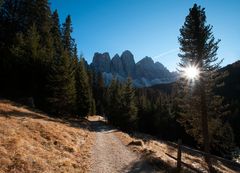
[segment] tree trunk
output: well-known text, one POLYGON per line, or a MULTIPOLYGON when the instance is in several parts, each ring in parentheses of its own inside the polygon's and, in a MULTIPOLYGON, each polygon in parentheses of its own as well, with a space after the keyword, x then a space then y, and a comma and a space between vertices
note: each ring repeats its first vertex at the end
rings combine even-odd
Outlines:
POLYGON ((180 139, 178 139, 178 147, 177 160, 177 172, 180 173, 181 171, 181 148, 182 140, 180 139))
POLYGON ((208 154, 205 155, 205 160, 208 166, 209 171, 210 173, 215 172, 213 166, 212 168, 212 164, 210 156, 210 146, 209 137, 208 120, 208 115, 207 108, 206 97, 204 81, 202 79, 201 82, 200 86, 201 98, 201 114, 202 128, 202 132, 204 148, 204 152, 208 154))

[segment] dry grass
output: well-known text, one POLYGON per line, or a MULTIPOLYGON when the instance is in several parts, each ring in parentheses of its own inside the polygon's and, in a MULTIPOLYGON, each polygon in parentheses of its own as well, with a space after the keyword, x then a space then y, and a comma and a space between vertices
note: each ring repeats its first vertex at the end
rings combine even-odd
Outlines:
MULTIPOLYGON (((147 159, 149 159, 155 163, 160 164, 164 163, 166 166, 167 164, 169 168, 175 168, 176 166, 176 160, 171 157, 177 158, 177 149, 169 145, 163 141, 160 141, 155 139, 149 135, 143 134, 135 134, 134 137, 122 132, 118 131, 114 134, 126 145, 127 145, 133 141, 140 140, 144 142, 144 146, 130 146, 130 148, 134 151, 142 154, 147 156, 147 159)), ((188 153, 184 152, 182 152, 182 161, 187 164, 194 168, 200 172, 206 172, 207 168, 207 166, 205 162, 203 157, 199 155, 192 155, 188 153)), ((231 169, 223 165, 221 162, 214 160, 214 166, 217 171, 223 173, 237 173, 237 171, 231 169)))
POLYGON ((81 124, 85 123, 85 127, 87 122, 79 122, 78 124, 67 123, 57 119, 54 119, 40 113, 36 113, 23 107, 16 106, 10 102, 1 100, 0 103, 0 173, 9 173, 13 172, 16 173, 20 172, 29 173, 34 173, 69 172, 87 172, 89 165, 88 157, 89 158, 93 137, 91 133, 85 128, 81 128, 81 124))

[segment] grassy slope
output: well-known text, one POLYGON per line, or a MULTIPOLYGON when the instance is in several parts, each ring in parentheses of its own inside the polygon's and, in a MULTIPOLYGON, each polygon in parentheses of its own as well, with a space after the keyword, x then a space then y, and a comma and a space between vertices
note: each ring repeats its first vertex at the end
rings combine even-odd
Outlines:
POLYGON ((0 100, 0 173, 7 172, 23 172, 27 173, 34 172, 49 172, 47 173, 56 172, 86 172, 89 165, 87 158, 89 157, 91 146, 91 134, 87 129, 87 121, 82 121, 68 122, 50 118, 45 115, 31 111, 23 107, 16 106, 8 101, 0 100), (82 128, 84 124, 84 128, 82 128))

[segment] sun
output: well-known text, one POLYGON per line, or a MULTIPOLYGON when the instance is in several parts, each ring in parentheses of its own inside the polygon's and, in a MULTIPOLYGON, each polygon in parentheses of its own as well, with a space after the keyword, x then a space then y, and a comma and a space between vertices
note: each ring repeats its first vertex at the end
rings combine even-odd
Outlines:
POLYGON ((184 73, 187 78, 193 80, 197 79, 199 77, 199 73, 200 73, 198 68, 194 66, 188 66, 190 67, 186 67, 184 70, 184 73))

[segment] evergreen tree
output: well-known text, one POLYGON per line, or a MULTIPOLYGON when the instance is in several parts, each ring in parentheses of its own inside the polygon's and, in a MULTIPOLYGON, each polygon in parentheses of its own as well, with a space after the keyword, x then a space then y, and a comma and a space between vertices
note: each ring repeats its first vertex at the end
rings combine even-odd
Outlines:
MULTIPOLYGON (((25 4, 25 6, 22 10, 27 10, 27 15, 25 11, 27 23, 23 23, 27 26, 33 24, 34 22, 36 26, 38 31, 41 36, 41 44, 50 49, 52 44, 51 35, 50 31, 51 31, 52 20, 50 7, 48 1, 49 0, 34 0, 36 1, 28 0, 24 0, 25 4)), ((21 12, 24 13, 24 11, 21 12)))
POLYGON ((62 114, 71 113, 75 110, 76 96, 75 81, 74 74, 71 68, 71 66, 70 59, 68 54, 65 50, 60 57, 55 57, 52 66, 50 73, 48 77, 48 86, 49 96, 47 100, 48 100, 51 110, 51 112, 55 114, 57 113, 62 114))
POLYGON ((71 36, 72 30, 73 32, 71 18, 69 14, 66 19, 64 25, 63 23, 62 34, 62 38, 64 49, 68 52, 70 56, 73 56, 74 46, 74 41, 72 37, 71 36))
POLYGON ((95 99, 96 104, 96 108, 97 114, 102 115, 104 114, 104 107, 106 106, 105 103, 104 97, 105 93, 105 89, 104 82, 102 76, 102 75, 99 71, 98 73, 94 72, 92 73, 93 75, 93 80, 92 84, 93 95, 95 99))
MULTIPOLYGON (((24 82, 20 80, 27 77, 22 77, 22 73, 26 73, 27 69, 22 68, 21 66, 26 59, 27 58, 32 60, 37 58, 30 58, 30 55, 34 50, 27 52, 26 51, 32 47, 26 43, 33 41, 29 36, 30 34, 29 32, 34 24, 33 36, 38 34, 39 50, 37 51, 42 52, 37 59, 39 65, 29 71, 34 71, 34 74, 32 74, 38 81, 30 91, 34 90, 38 88, 35 94, 41 97, 43 93, 42 89, 46 81, 45 78, 48 67, 48 63, 52 56, 52 52, 53 50, 51 37, 49 32, 50 28, 51 22, 50 16, 45 14, 50 14, 50 10, 49 6, 48 1, 16 0, 5 0, 2 7, 0 11, 0 39, 1 41, 0 46, 1 56, 0 63, 1 75, 3 75, 3 79, 2 81, 4 84, 1 91, 7 96, 17 95, 22 97, 26 97, 29 95, 22 95, 30 87, 23 88, 18 84, 24 82), (27 57, 21 57, 17 56, 14 51, 15 48, 22 49, 25 53, 27 57), (21 42, 19 37, 22 37, 23 42, 21 42), (41 28, 45 25, 44 30, 41 28), (46 23, 46 25, 42 23, 46 23)), ((32 77, 27 80, 26 87, 30 83, 32 83, 32 77)), ((30 64, 30 62, 26 62, 29 64, 24 64, 25 67, 30 64)), ((34 63, 30 66, 33 67, 34 63)), ((32 38, 36 39, 36 37, 32 38)), ((28 77, 31 75, 27 75, 28 77)))
POLYGON ((137 95, 137 99, 138 115, 138 126, 140 131, 151 134, 156 134, 156 133, 153 128, 153 121, 154 123, 153 116, 153 104, 156 102, 151 102, 146 92, 144 90, 143 94, 142 92, 137 95))
POLYGON ((61 39, 61 29, 59 20, 59 16, 57 10, 55 10, 52 15, 52 22, 51 33, 53 41, 54 51, 54 56, 61 56, 61 55, 63 52, 63 45, 61 39))
POLYGON ((88 114, 93 115, 97 114, 96 113, 96 105, 94 97, 93 99, 92 97, 91 102, 90 113, 88 114))
POLYGON ((76 71, 78 64, 78 55, 77 50, 77 46, 75 43, 73 51, 72 66, 74 70, 75 71, 76 71))
POLYGON ((48 81, 47 88, 49 97, 47 99, 49 103, 51 112, 54 113, 66 114, 67 113, 73 113, 76 109, 75 105, 76 103, 76 99, 75 76, 75 69, 74 69, 72 64, 72 60, 67 50, 64 50, 64 47, 62 41, 61 35, 61 31, 59 19, 57 11, 53 11, 55 12, 52 15, 52 23, 51 34, 53 39, 54 51, 53 56, 53 60, 51 64, 51 69, 48 77, 48 81))
POLYGON ((47 63, 52 60, 53 51, 52 47, 53 41, 51 36, 52 20, 51 12, 48 0, 34 0, 36 1, 30 0, 18 0, 19 5, 20 3, 19 12, 19 22, 18 22, 20 25, 19 30, 24 33, 28 30, 28 27, 34 24, 36 25, 37 30, 39 33, 41 37, 40 38, 40 42, 43 47, 45 47, 46 55, 45 59, 47 63))
MULTIPOLYGON (((184 24, 180 30, 181 34, 179 38, 181 54, 179 54, 181 61, 179 65, 181 69, 180 72, 183 76, 180 83, 180 95, 179 99, 181 106, 181 117, 179 120, 184 126, 187 132, 193 136, 198 142, 204 146, 204 151, 209 154, 210 150, 210 146, 213 141, 213 136, 222 124, 220 118, 226 113, 224 109, 225 108, 222 103, 222 98, 215 96, 212 91, 213 87, 217 84, 218 75, 217 71, 220 67, 221 62, 215 62, 218 60, 217 53, 219 40, 216 42, 212 32, 212 26, 206 24, 206 20, 205 9, 195 4, 189 11, 189 15, 187 16, 184 24), (184 69, 189 67, 194 67, 200 71, 199 78, 194 81, 189 81, 184 75, 184 69), (201 122, 201 126, 199 126, 199 122, 201 122)), ((206 158, 210 171, 213 172, 210 159, 207 154, 206 158)))
MULTIPOLYGON (((77 110, 77 114, 82 117, 87 116, 90 112, 91 114, 91 108, 94 103, 93 102, 91 96, 91 92, 89 82, 88 75, 86 71, 84 61, 82 56, 80 59, 80 61, 76 70, 76 87, 77 99, 76 104, 77 110)), ((93 110, 92 111, 93 113, 93 110)))
POLYGON ((42 81, 41 77, 43 77, 39 74, 45 69, 42 68, 44 63, 43 61, 45 54, 45 49, 41 46, 40 41, 40 36, 35 25, 31 26, 33 27, 30 27, 25 36, 21 33, 17 34, 16 44, 15 44, 11 50, 12 53, 15 58, 16 69, 14 69, 18 72, 16 73, 17 77, 15 86, 16 86, 15 90, 20 90, 19 93, 22 92, 21 96, 23 97, 30 96, 36 96, 39 91, 39 87, 40 83, 38 82, 42 81))
MULTIPOLYGON (((96 104, 95 99, 93 95, 93 86, 92 88, 93 84, 93 75, 92 71, 88 69, 87 71, 89 82, 90 95, 90 99, 91 105, 89 114, 91 115, 95 115, 96 113, 96 104)), ((86 69, 88 65, 86 61, 83 59, 84 61, 84 65, 86 69)))
POLYGON ((133 88, 132 87, 132 83, 130 78, 129 77, 124 87, 123 88, 121 106, 120 105, 121 112, 121 117, 118 118, 121 118, 120 123, 121 121, 121 126, 125 129, 129 130, 130 129, 136 129, 137 125, 137 109, 135 101, 135 92, 133 88))
POLYGON ((118 120, 121 120, 121 113, 122 95, 122 87, 120 83, 114 78, 111 82, 111 83, 107 90, 106 95, 106 105, 107 105, 105 109, 107 118, 108 118, 109 122, 116 126, 120 127, 121 126, 121 122, 118 120))
POLYGON ((78 67, 78 60, 77 49, 77 45, 76 45, 74 40, 71 35, 71 34, 73 30, 72 26, 71 17, 72 16, 68 15, 64 23, 63 22, 62 33, 62 42, 63 48, 68 54, 70 58, 71 68, 74 71, 76 71, 78 67))

